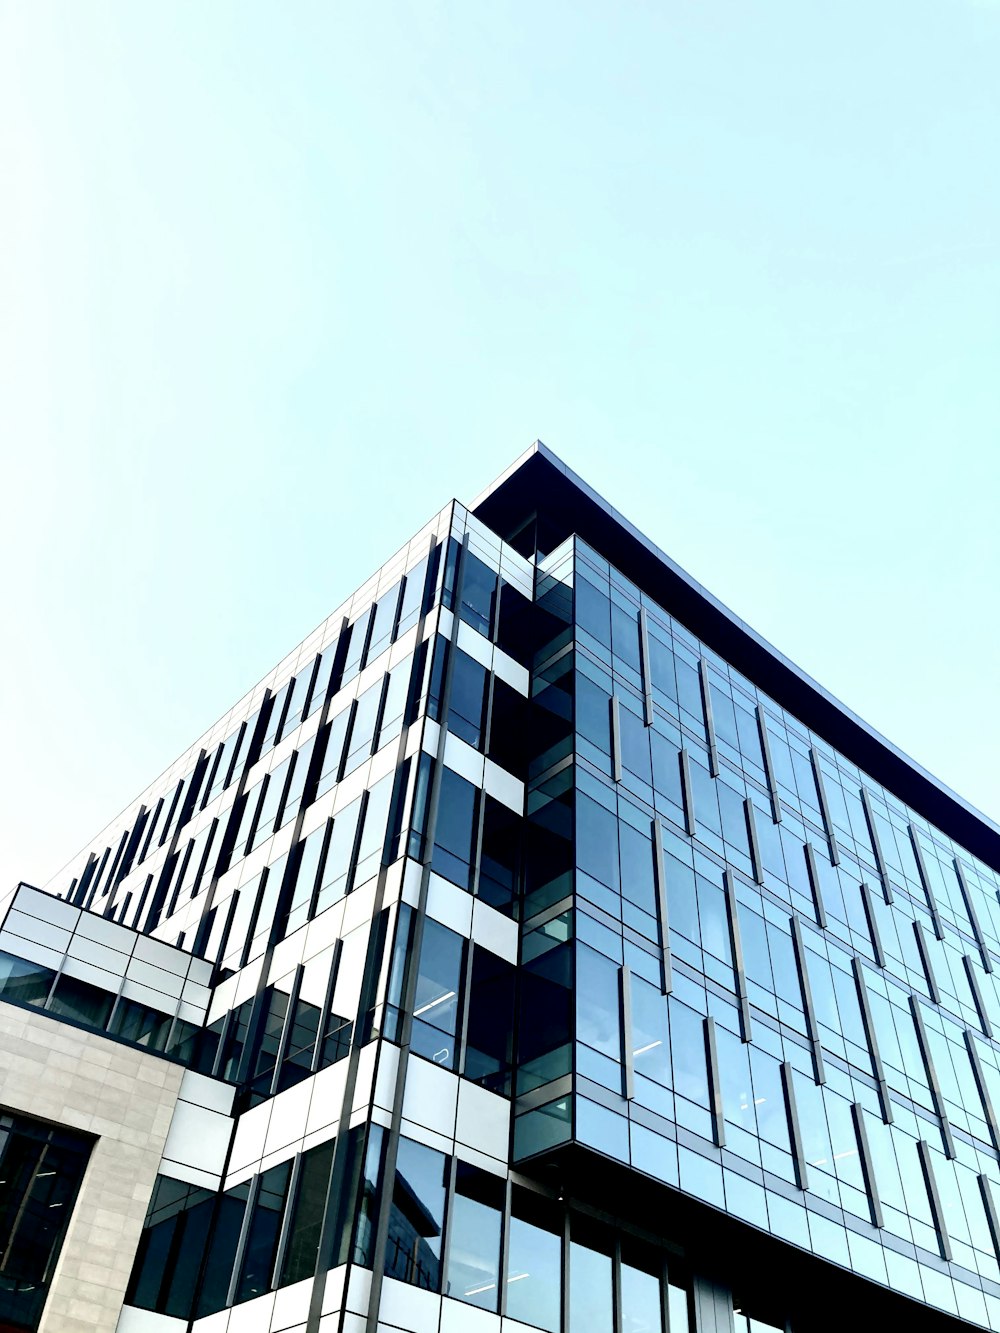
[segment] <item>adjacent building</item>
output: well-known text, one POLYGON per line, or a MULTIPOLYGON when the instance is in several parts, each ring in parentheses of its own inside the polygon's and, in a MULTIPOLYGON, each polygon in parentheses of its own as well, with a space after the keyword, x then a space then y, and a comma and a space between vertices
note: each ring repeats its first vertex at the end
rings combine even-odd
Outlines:
POLYGON ((1000 1328, 1000 830, 864 724, 719 603, 538 443, 470 507, 451 502, 42 890, 21 884, 0 905, 0 1333, 394 1333, 803 1333, 848 1327, 1000 1328))

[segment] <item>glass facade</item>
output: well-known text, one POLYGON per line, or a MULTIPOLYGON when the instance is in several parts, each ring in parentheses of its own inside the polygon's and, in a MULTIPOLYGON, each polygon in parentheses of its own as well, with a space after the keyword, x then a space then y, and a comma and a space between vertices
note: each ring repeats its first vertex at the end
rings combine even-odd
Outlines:
POLYGON ((180 1100, 135 1253, 124 1304, 198 1325, 234 1306, 253 1327, 319 1329, 342 1313, 376 1329, 660 1333, 841 1328, 852 1310, 918 1327, 1000 1326, 1000 994, 1000 832, 869 732, 714 602, 540 447, 470 510, 451 504, 189 751, 48 887, 62 902, 22 887, 0 925, 0 1000, 183 1065, 180 1100))

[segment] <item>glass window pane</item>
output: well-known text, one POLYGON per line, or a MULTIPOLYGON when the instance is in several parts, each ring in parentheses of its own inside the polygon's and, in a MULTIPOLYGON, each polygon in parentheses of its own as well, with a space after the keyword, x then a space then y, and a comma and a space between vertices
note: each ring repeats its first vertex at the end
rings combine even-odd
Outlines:
POLYGON ((235 1298, 238 1303, 262 1294, 270 1289, 273 1266, 290 1174, 290 1163, 285 1162, 268 1170, 261 1177, 245 1248, 241 1274, 235 1298))
POLYGON ((573 1241, 570 1246, 570 1333, 606 1333, 613 1328, 612 1297, 612 1266, 610 1256, 573 1241))
POLYGON ((501 1179, 463 1162, 458 1162, 449 1226, 448 1295, 493 1312, 498 1309, 500 1243, 504 1185, 501 1179))
POLYGON ((320 1233, 326 1205, 336 1141, 330 1140, 303 1154, 280 1285, 289 1285, 312 1276, 316 1270, 320 1233))
POLYGON ((402 1137, 399 1144, 386 1250, 386 1275, 436 1292, 440 1288, 441 1237, 443 1229, 448 1162, 446 1155, 402 1137))
POLYGON ((416 988, 411 1045, 416 1052, 448 1068, 455 1068, 456 1047, 455 1038, 458 1016, 464 941, 460 936, 428 918, 425 923, 416 988))
POLYGON ((622 1333, 661 1333, 662 1327, 660 1300, 660 1282, 656 1275, 628 1265, 623 1258, 621 1271, 622 1333))
POLYGON ((543 1329, 550 1333, 559 1333, 561 1314, 561 1242, 559 1234, 554 1234, 556 1225, 554 1220, 545 1226, 526 1219, 533 1214, 529 1200, 523 1200, 515 1193, 514 1208, 510 1223, 506 1288, 506 1311, 508 1317, 543 1329))

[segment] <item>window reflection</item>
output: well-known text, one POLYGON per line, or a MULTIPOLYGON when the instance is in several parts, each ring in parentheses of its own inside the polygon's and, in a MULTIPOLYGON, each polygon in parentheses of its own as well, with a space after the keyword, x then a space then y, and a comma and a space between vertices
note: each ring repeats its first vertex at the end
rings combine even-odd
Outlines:
POLYGON ((436 1291, 440 1289, 441 1244, 447 1183, 447 1157, 417 1142, 400 1138, 388 1231, 385 1274, 413 1285, 436 1291))
POLYGON ((561 1314, 561 1225, 557 1214, 544 1209, 543 1201, 537 1201, 519 1191, 514 1191, 509 1234, 506 1285, 506 1313, 508 1317, 543 1329, 550 1333, 559 1333, 561 1314))
POLYGON ((455 1187, 449 1218, 448 1295, 493 1312, 498 1309, 500 1247, 504 1186, 503 1180, 459 1160, 456 1169, 455 1187))

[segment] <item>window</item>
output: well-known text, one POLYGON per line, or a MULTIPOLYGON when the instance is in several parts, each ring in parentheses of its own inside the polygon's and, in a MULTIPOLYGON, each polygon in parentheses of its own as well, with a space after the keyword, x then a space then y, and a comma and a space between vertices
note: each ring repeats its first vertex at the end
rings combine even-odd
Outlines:
POLYGON ((108 1031, 112 1034, 154 1051, 165 1051, 172 1020, 171 1016, 134 1001, 123 998, 118 999, 108 1031))
POLYGON ((522 819, 502 803, 484 794, 483 826, 478 889, 478 895, 491 906, 508 915, 513 915, 516 901, 520 860, 522 819))
POLYGON ((477 788, 447 767, 441 770, 441 782, 431 867, 446 878, 464 888, 470 888, 474 845, 476 829, 477 788))
POLYGON ((9 1000, 24 1004, 45 1005, 55 974, 54 970, 0 951, 0 995, 9 1000))
POLYGON ((543 1329, 550 1333, 560 1333, 562 1276, 561 1269, 561 1220, 557 1211, 545 1207, 545 1201, 515 1189, 512 1199, 512 1212, 509 1229, 506 1286, 506 1309, 508 1317, 543 1329))
POLYGON ((0 1326, 21 1330, 37 1327, 90 1153, 91 1142, 83 1136, 18 1116, 0 1114, 0 1326))
MULTIPOLYGON (((570 1260, 570 1333, 605 1333, 614 1326, 612 1294, 612 1259, 604 1248, 597 1248, 601 1243, 601 1238, 574 1220, 571 1227, 570 1260), (584 1237, 589 1243, 584 1243, 578 1236, 584 1237)), ((606 1244, 610 1237, 606 1234, 603 1238, 606 1244)))
POLYGON ((454 1069, 456 1062, 456 1036, 465 940, 429 917, 424 926, 414 1003, 411 1044, 414 1051, 449 1069, 454 1069))
POLYGON ((59 977, 48 1006, 49 1011, 91 1027, 104 1028, 110 1015, 114 997, 108 992, 64 973, 59 977))
POLYGON ((446 1294, 494 1313, 498 1308, 501 1225, 505 1186, 502 1179, 459 1160, 456 1166, 455 1186, 449 1218, 448 1283, 446 1294))
POLYGON ((498 574, 467 549, 463 561, 461 591, 460 618, 489 639, 492 633, 498 574))
POLYGON ((241 1271, 236 1290, 236 1303, 248 1300, 269 1291, 290 1174, 290 1163, 286 1162, 267 1170, 259 1179, 258 1187, 246 1240, 241 1271))
POLYGON ((165 1176, 158 1176, 152 1194, 126 1297, 127 1304, 184 1319, 190 1315, 194 1284, 196 1280, 211 1218, 212 1195, 206 1190, 165 1176))
MULTIPOLYGON (((623 1238, 621 1252, 620 1277, 622 1333, 662 1333, 660 1278, 663 1266, 662 1259, 655 1251, 623 1238)), ((671 1333, 680 1333, 675 1328, 671 1319, 671 1333)))
POLYGON ((332 1140, 308 1150, 302 1157, 280 1283, 282 1287, 312 1277, 316 1271, 320 1236, 330 1184, 336 1142, 332 1140))
POLYGON ((399 1142, 386 1249, 385 1271, 388 1276, 434 1291, 440 1290, 441 1245, 444 1220, 448 1157, 403 1137, 399 1142))
POLYGON ((357 700, 351 725, 343 771, 344 776, 351 772, 369 757, 372 752, 385 681, 384 677, 367 689, 357 700))
POLYGON ((482 947, 474 946, 469 992, 466 1043, 463 1072, 465 1076, 494 1092, 509 1096, 511 1089, 511 1071, 516 969, 510 964, 482 947))
POLYGON ((449 714, 447 722, 448 730, 477 749, 482 745, 487 689, 489 678, 486 668, 459 649, 453 649, 453 661, 451 681, 449 714))

